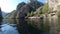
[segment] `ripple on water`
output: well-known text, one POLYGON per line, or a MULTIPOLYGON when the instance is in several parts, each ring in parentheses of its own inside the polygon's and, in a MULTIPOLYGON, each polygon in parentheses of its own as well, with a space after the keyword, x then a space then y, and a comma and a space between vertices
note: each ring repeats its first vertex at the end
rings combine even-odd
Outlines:
POLYGON ((2 24, 4 25, 0 25, 2 26, 0 32, 0 34, 19 34, 15 27, 13 27, 7 24, 2 24))

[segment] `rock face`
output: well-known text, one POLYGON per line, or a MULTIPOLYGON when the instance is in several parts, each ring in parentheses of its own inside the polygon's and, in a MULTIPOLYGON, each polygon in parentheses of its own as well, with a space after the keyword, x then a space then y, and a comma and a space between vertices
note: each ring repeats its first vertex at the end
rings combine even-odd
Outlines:
POLYGON ((22 11, 17 14, 19 15, 18 18, 21 18, 27 16, 27 14, 30 10, 30 7, 28 5, 24 5, 20 11, 22 11))
POLYGON ((57 6, 60 5, 60 0, 46 0, 47 4, 48 2, 49 7, 53 9, 53 11, 57 10, 57 6))
POLYGON ((18 4, 15 12, 14 13, 14 18, 17 18, 15 17, 19 14, 18 13, 22 12, 20 11, 24 5, 25 5, 27 4, 23 2, 18 4))
POLYGON ((0 7, 0 20, 2 18, 2 14, 1 9, 0 7))
POLYGON ((43 5, 42 3, 37 1, 32 1, 34 2, 30 2, 28 5, 35 11, 35 10, 43 5))
POLYGON ((27 4, 23 3, 18 4, 15 14, 17 15, 14 15, 18 17, 16 18, 21 18, 27 16, 28 13, 32 11, 34 11, 38 8, 43 5, 42 3, 37 1, 34 1, 27 4))
POLYGON ((18 4, 16 9, 18 10, 19 9, 25 5, 27 4, 23 2, 18 4))
MULTIPOLYGON (((43 5, 43 3, 39 2, 36 0, 31 0, 32 2, 27 3, 23 2, 18 4, 15 11, 10 13, 10 16, 7 16, 10 18, 11 17, 12 19, 11 14, 13 14, 15 15, 12 15, 14 19, 15 18, 19 18, 26 17, 28 13, 31 13, 31 11, 37 11, 35 10, 43 5)), ((9 15, 9 14, 8 13, 8 15, 9 15)))

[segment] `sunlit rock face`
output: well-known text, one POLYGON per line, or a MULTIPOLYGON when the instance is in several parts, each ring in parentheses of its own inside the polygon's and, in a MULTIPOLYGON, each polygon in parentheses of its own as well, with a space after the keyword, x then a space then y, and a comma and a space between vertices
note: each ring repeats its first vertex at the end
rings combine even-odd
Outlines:
POLYGON ((46 0, 46 3, 48 3, 49 7, 53 9, 53 11, 57 10, 57 6, 60 5, 60 0, 46 0))

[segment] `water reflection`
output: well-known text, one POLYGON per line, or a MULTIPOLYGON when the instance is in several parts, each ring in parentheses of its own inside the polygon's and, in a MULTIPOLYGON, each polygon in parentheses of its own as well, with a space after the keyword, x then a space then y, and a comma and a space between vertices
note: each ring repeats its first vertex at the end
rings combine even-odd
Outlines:
POLYGON ((58 17, 57 16, 53 16, 51 19, 50 26, 50 34, 58 34, 58 30, 57 32, 58 26, 58 17))
MULTIPOLYGON (((11 24, 16 24, 17 29, 15 30, 19 30, 17 31, 21 34, 54 34, 56 33, 56 30, 60 29, 59 28, 58 24, 59 22, 58 18, 51 18, 51 20, 47 18, 43 19, 32 19, 34 20, 21 18, 19 19, 5 19, 5 25, 7 23, 11 24), (58 29, 57 27, 58 25, 58 29), (55 33, 54 33, 54 32, 55 32, 55 33)), ((11 26, 11 25, 10 24, 10 26, 11 26)), ((13 26, 14 25, 12 25, 12 26, 13 26)))
POLYGON ((23 18, 19 19, 6 19, 4 20, 5 24, 9 24, 7 23, 12 24, 16 24, 17 25, 17 29, 20 34, 49 34, 48 29, 49 31, 49 25, 48 27, 49 24, 47 20, 41 19, 36 19, 36 20, 37 21, 32 21, 35 20, 35 19, 32 20, 28 19, 27 20, 23 18))
POLYGON ((10 23, 11 24, 12 23, 12 24, 15 24, 15 22, 16 22, 17 25, 17 29, 19 31, 20 34, 48 34, 48 32, 45 31, 44 33, 44 30, 47 30, 48 28, 45 28, 46 27, 46 25, 44 25, 44 20, 43 19, 37 19, 36 21, 33 21, 28 19, 27 21, 26 19, 7 19, 5 20, 6 22, 5 23, 10 23), (15 20, 15 22, 14 21, 15 20), (8 21, 8 22, 7 22, 8 21), (45 27, 44 27, 45 26, 45 27))
POLYGON ((4 23, 5 22, 3 18, 3 21, 1 18, 0 20, 0 34, 19 34, 17 30, 15 29, 17 28, 9 25, 10 24, 4 23))
POLYGON ((0 31, 1 31, 2 19, 0 19, 0 31))
POLYGON ((40 34, 41 31, 36 28, 35 28, 31 25, 27 24, 28 22, 24 20, 26 19, 18 19, 18 20, 20 24, 19 24, 21 28, 20 31, 20 33, 25 34, 40 34))

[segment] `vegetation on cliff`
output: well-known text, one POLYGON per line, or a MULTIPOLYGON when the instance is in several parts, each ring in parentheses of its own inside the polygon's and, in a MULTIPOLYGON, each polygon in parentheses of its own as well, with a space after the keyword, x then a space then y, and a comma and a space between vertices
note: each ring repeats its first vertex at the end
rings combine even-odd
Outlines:
POLYGON ((16 10, 15 10, 11 11, 13 12, 7 14, 4 18, 14 18, 14 15, 13 17, 15 11, 16 13, 16 10))
MULTIPOLYGON (((36 16, 40 16, 42 14, 46 14, 44 15, 50 14, 53 10, 51 7, 50 9, 48 5, 50 4, 46 3, 43 3, 38 1, 34 1, 30 0, 32 1, 28 3, 23 2, 19 3, 16 8, 16 11, 13 11, 6 16, 5 18, 17 18, 26 17, 26 16, 29 17, 36 16), (13 16, 14 17, 12 17, 12 16, 13 16)), ((60 6, 59 4, 57 11, 57 15, 60 16, 60 10, 59 6, 60 6)))
MULTIPOLYGON (((49 8, 48 3, 41 3, 42 2, 34 1, 34 2, 27 3, 27 4, 23 2, 18 4, 16 10, 14 10, 11 13, 7 14, 7 16, 5 18, 13 18, 17 20, 17 22, 19 22, 21 24, 22 23, 22 24, 25 24, 25 23, 23 23, 23 20, 25 17, 33 17, 34 16, 40 17, 41 14, 44 14, 45 15, 48 16, 48 14, 50 14, 52 12, 52 9, 51 8, 49 8), (22 19, 22 22, 19 22, 21 18, 22 19), (18 17, 19 21, 17 20, 18 17)), ((42 31, 48 31, 49 30, 49 23, 48 22, 45 22, 45 23, 43 21, 42 22, 38 22, 38 20, 37 19, 35 19, 36 21, 29 21, 27 22, 28 25, 32 26, 32 27, 39 29, 39 30, 42 30, 42 31)), ((58 11, 57 14, 60 17, 60 10, 59 9, 60 9, 59 7, 60 7, 59 5, 58 8, 59 8, 57 11, 58 11)), ((39 21, 41 21, 40 19, 39 21)), ((46 19, 47 20, 47 19, 46 19)))
POLYGON ((28 16, 30 14, 30 16, 28 17, 33 16, 38 16, 38 17, 42 14, 47 14, 53 10, 47 6, 49 5, 47 3, 43 3, 45 4, 37 9, 35 10, 37 11, 33 11, 30 13, 28 13, 28 16), (32 12, 33 15, 31 15, 32 12))
MULTIPOLYGON (((37 9, 43 5, 43 3, 36 1, 28 3, 27 4, 23 2, 18 4, 16 10, 17 11, 14 11, 7 15, 5 18, 16 18, 26 17, 28 13, 29 13, 33 14, 31 13, 36 11, 36 9, 37 9), (8 16, 9 17, 7 17, 7 16, 8 16), (13 16, 14 17, 12 17, 12 16, 13 16)), ((30 16, 31 16, 31 15, 30 14, 30 16)))

